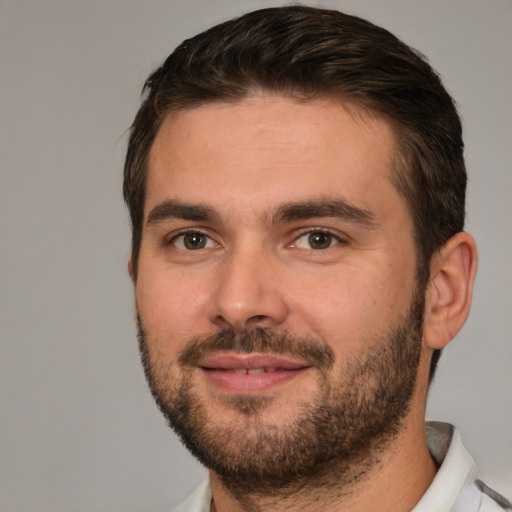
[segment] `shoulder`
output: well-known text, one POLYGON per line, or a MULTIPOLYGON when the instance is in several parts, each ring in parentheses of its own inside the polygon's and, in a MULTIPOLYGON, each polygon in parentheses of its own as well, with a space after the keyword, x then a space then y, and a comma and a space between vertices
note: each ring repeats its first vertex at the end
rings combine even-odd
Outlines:
POLYGON ((479 479, 475 479, 474 484, 482 495, 482 500, 479 512, 497 512, 505 510, 512 511, 512 504, 509 500, 492 488, 487 485, 479 479))
POLYGON ((480 480, 477 467, 474 461, 463 445, 459 432, 450 424, 438 422, 427 422, 426 430, 429 447, 432 456, 439 465, 439 470, 431 486, 415 508, 413 512, 499 512, 505 510, 512 511, 512 505, 510 501, 480 480))

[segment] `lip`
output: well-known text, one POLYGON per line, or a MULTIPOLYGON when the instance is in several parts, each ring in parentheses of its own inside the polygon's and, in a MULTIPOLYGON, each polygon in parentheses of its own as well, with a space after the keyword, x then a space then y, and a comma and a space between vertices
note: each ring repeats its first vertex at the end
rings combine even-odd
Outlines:
POLYGON ((200 369, 210 383, 226 391, 237 393, 251 393, 270 390, 270 389, 293 379, 307 371, 312 366, 305 361, 279 355, 261 354, 220 353, 202 359, 198 365, 200 369))

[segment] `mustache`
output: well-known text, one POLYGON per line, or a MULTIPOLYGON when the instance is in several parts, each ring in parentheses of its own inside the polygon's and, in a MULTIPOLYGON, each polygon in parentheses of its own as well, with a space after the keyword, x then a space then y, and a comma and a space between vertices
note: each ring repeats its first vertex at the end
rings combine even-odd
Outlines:
POLYGON ((224 351, 242 352, 249 353, 254 352, 272 354, 285 354, 299 357, 304 359, 311 365, 325 371, 332 367, 334 360, 334 355, 330 347, 326 346, 313 337, 295 337, 284 332, 280 333, 267 328, 258 328, 249 330, 237 332, 230 329, 223 330, 208 336, 196 337, 190 340, 179 355, 178 362, 181 366, 188 367, 197 366, 200 360, 217 352, 224 351))

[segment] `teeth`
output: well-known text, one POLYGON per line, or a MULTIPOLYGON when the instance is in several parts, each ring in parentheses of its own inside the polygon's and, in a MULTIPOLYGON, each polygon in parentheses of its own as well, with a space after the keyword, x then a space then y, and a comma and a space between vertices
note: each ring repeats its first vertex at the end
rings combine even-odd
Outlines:
POLYGON ((263 367, 265 368, 244 369, 246 368, 238 369, 229 369, 228 371, 235 374, 240 375, 252 375, 275 372, 277 369, 277 367, 263 367))

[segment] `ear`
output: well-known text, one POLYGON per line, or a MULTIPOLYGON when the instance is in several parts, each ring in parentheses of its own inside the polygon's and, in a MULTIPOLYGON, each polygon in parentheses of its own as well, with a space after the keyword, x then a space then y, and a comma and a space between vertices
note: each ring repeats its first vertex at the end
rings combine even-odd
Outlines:
POLYGON ((431 273, 426 295, 426 302, 424 326, 424 346, 434 349, 440 349, 447 345, 461 329, 467 318, 470 310, 473 288, 477 266, 477 253, 475 241, 472 236, 465 232, 460 232, 449 239, 446 243, 432 258, 430 268, 431 273))

